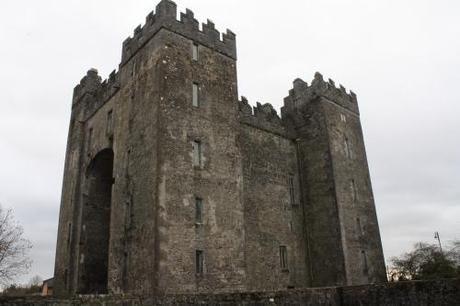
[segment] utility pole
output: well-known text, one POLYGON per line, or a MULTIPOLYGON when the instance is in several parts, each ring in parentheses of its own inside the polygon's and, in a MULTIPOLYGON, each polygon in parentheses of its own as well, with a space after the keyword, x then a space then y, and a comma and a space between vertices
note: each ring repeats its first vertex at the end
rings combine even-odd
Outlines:
POLYGON ((436 231, 435 234, 434 238, 438 240, 438 242, 441 254, 443 254, 443 252, 441 242, 439 232, 436 231))

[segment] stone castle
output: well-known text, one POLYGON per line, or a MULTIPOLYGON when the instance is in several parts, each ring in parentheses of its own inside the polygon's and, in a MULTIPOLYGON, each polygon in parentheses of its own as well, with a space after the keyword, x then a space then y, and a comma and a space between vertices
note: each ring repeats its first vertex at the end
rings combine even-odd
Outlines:
POLYGON ((387 279, 356 96, 316 73, 311 85, 297 78, 285 99, 280 117, 270 104, 258 104, 253 109, 245 98, 238 99, 235 34, 228 30, 221 35, 210 20, 201 27, 189 9, 177 19, 176 3, 162 0, 147 17, 145 25, 135 28, 133 37, 124 41, 119 69, 102 82, 96 70, 91 69, 74 90, 66 157, 55 266, 55 294, 62 296, 99 293, 149 295, 279 290, 295 288, 350 285, 383 282, 387 279))

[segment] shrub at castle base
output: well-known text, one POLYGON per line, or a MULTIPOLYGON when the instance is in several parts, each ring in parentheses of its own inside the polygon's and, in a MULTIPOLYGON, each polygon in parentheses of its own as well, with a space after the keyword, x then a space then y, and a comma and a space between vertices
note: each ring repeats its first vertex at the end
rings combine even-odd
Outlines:
POLYGON ((180 20, 176 20, 176 5, 170 1, 160 1, 155 12, 148 15, 144 26, 136 28, 133 37, 124 41, 120 69, 103 82, 95 69, 90 70, 74 91, 66 158, 55 267, 55 292, 59 295, 106 293, 148 294, 219 293, 252 290, 262 291, 306 287, 365 284, 385 281, 385 269, 356 96, 317 73, 310 85, 298 78, 285 99, 280 118, 270 104, 259 104, 253 109, 245 98, 238 100, 235 34, 228 30, 222 37, 209 20, 201 29, 191 10, 180 14, 180 20))

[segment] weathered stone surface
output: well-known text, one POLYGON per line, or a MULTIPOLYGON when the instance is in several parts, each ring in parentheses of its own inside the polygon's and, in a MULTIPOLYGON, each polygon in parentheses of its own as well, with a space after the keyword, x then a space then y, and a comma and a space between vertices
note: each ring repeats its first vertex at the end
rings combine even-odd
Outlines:
POLYGON ((175 295, 154 297, 116 296, 91 296, 79 297, 67 300, 36 297, 16 298, 0 297, 0 304, 6 306, 22 306, 26 305, 45 306, 68 306, 91 305, 120 306, 190 305, 239 305, 243 306, 254 305, 290 305, 315 306, 319 305, 338 306, 355 306, 359 305, 386 306, 451 306, 460 304, 460 280, 455 278, 450 280, 426 281, 390 283, 379 285, 368 285, 349 287, 316 288, 266 292, 229 293, 223 294, 175 295))
POLYGON ((163 0, 147 18, 146 25, 136 28, 134 37, 124 41, 121 67, 104 82, 92 68, 75 88, 67 148, 55 266, 55 291, 58 296, 101 293, 145 295, 240 292, 250 290, 263 291, 322 286, 351 285, 385 281, 385 270, 356 97, 316 74, 311 86, 299 79, 295 80, 280 116, 271 105, 258 103, 253 109, 244 97, 238 102, 235 35, 228 30, 221 41, 213 23, 208 21, 201 32, 191 10, 181 15, 181 21, 175 20, 176 6, 172 1, 163 0), (197 198, 201 204, 202 216, 197 220, 197 198), (193 58, 194 46, 198 46, 198 59, 193 58), (198 253, 203 255, 204 261, 197 262, 198 253))

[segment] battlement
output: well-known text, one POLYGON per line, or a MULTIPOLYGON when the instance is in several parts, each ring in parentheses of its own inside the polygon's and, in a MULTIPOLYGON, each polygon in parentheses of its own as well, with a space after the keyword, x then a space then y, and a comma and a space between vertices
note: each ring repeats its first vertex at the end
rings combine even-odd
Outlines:
POLYGON ((94 99, 95 102, 94 105, 86 105, 88 110, 96 109, 103 104, 108 100, 120 89, 119 78, 119 74, 115 70, 110 73, 109 78, 101 82, 102 78, 98 75, 98 71, 92 67, 87 73, 81 80, 79 84, 74 88, 73 101, 73 107, 77 104, 82 100, 85 95, 91 95, 94 99))
POLYGON ((208 19, 207 22, 202 24, 202 30, 199 29, 199 23, 194 17, 194 13, 187 8, 185 13, 180 13, 180 20, 176 20, 177 12, 177 6, 173 1, 167 0, 162 0, 156 7, 155 13, 153 12, 147 15, 144 26, 139 26, 135 28, 133 37, 129 37, 123 42, 121 66, 127 62, 134 54, 162 28, 164 28, 183 36, 205 46, 215 50, 236 60, 236 38, 234 33, 229 30, 222 34, 216 30, 213 22, 208 19))
POLYGON ((257 102, 255 107, 252 107, 249 103, 246 97, 242 96, 240 101, 238 101, 239 114, 240 122, 253 126, 257 128, 271 132, 283 136, 287 136, 286 130, 283 125, 282 121, 274 107, 269 103, 262 104, 257 102))
POLYGON ((330 79, 326 82, 320 73, 316 72, 311 85, 301 79, 294 80, 293 87, 289 92, 289 96, 284 99, 284 106, 282 110, 283 115, 287 112, 294 111, 306 103, 318 97, 322 97, 359 115, 359 112, 356 95, 352 90, 348 93, 344 86, 340 85, 337 87, 334 81, 330 79))
POLYGON ((74 88, 73 97, 73 105, 79 102, 84 95, 87 94, 95 94, 98 90, 101 85, 101 78, 98 74, 98 72, 96 69, 92 68, 93 69, 88 70, 86 75, 82 78, 79 84, 74 88))

